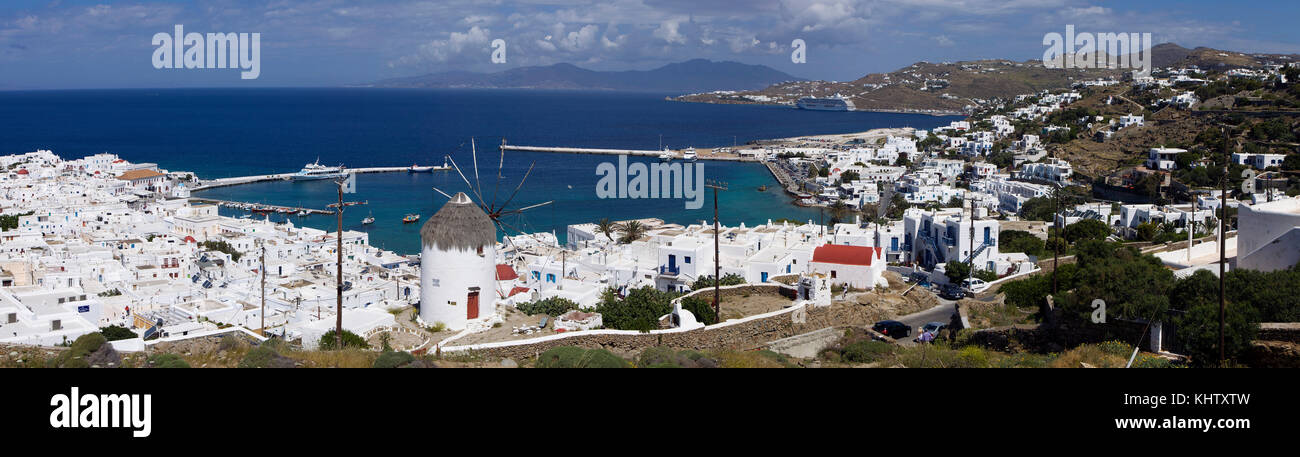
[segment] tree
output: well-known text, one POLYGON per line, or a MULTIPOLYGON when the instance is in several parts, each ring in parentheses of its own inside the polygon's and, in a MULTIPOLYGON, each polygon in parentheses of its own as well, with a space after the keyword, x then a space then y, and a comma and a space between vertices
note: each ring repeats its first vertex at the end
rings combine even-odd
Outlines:
POLYGON ((970 267, 967 263, 955 261, 950 261, 945 264, 945 274, 951 283, 959 284, 971 274, 970 267))
POLYGON ((898 219, 902 217, 905 210, 910 207, 910 205, 903 196, 895 192, 891 197, 886 217, 892 219, 898 219))
POLYGON ((201 247, 208 250, 220 252, 230 255, 232 261, 237 262, 243 255, 225 240, 211 240, 200 243, 201 247))
POLYGON ((619 241, 622 244, 629 244, 644 235, 648 228, 638 221, 629 221, 619 226, 619 230, 623 232, 623 234, 619 241))
POLYGON ((1112 233, 1108 225, 1100 220, 1094 219, 1085 219, 1069 225, 1064 228, 1063 235, 1067 241, 1073 244, 1082 239, 1104 240, 1112 233))
POLYGON ((603 218, 597 222, 597 232, 606 236, 609 241, 613 241, 613 234, 617 231, 618 225, 610 220, 609 218, 603 218))
POLYGON ((516 308, 527 315, 544 314, 551 316, 559 316, 569 311, 578 309, 578 304, 568 299, 560 297, 552 297, 531 302, 518 304, 516 308))
POLYGON ((846 170, 840 174, 840 183, 850 183, 859 180, 860 176, 858 172, 853 170, 846 170))
POLYGON ((1050 197, 1035 197, 1024 202, 1019 213, 1022 219, 1049 222, 1054 222, 1055 209, 1055 205, 1050 197))
MULTIPOLYGON (((691 287, 691 291, 714 287, 714 278, 711 274, 707 276, 702 276, 692 283, 691 287)), ((745 284, 745 278, 735 273, 730 273, 723 276, 719 286, 728 286, 745 284)))
POLYGON ((111 326, 104 327, 100 329, 100 333, 109 341, 115 341, 135 338, 139 335, 127 328, 119 325, 109 325, 111 326))
POLYGON ((1045 241, 1025 231, 1015 230, 1004 230, 999 232, 998 245, 999 252, 1006 253, 1023 253, 1037 257, 1043 257, 1045 253, 1045 241))
MULTIPOLYGON (((1178 337, 1184 344, 1185 351, 1191 356, 1191 364, 1204 367, 1217 365, 1220 353, 1219 323, 1220 311, 1217 301, 1202 300, 1189 308, 1187 313, 1178 320, 1178 337)), ((1258 333, 1259 315, 1253 307, 1237 302, 1228 302, 1224 309, 1223 352, 1227 360, 1236 360, 1250 345, 1258 333)))
POLYGON ((697 295, 684 298, 681 303, 683 309, 690 312, 696 317, 697 321, 706 325, 711 325, 718 322, 718 317, 713 308, 710 300, 707 300, 697 295))
MULTIPOLYGON (((349 348, 368 349, 370 346, 364 338, 344 329, 342 339, 344 348, 349 348)), ((337 349, 336 335, 335 337, 336 330, 331 330, 322 335, 319 341, 319 348, 322 350, 333 350, 337 349)))
POLYGON ((602 299, 595 310, 602 314, 603 325, 607 328, 626 330, 637 330, 645 332, 658 328, 658 318, 672 311, 671 300, 677 297, 676 293, 660 291, 652 286, 646 286, 628 291, 626 297, 621 299, 608 288, 602 295, 602 299))

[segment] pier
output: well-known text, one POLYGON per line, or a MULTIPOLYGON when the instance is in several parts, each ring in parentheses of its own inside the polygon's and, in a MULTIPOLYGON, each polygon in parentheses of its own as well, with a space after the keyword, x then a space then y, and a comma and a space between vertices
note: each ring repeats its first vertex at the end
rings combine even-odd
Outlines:
MULTIPOLYGON (((191 191, 198 191, 215 188, 260 182, 291 179, 295 173, 280 173, 278 174, 273 174, 201 180, 199 184, 191 189, 191 191)), ((351 168, 344 170, 353 173, 375 173, 398 172, 410 172, 410 166, 401 166, 399 167, 383 167, 351 168)), ((435 167, 434 171, 446 170, 439 167, 435 167)))
POLYGON ((295 214, 304 211, 311 215, 331 215, 336 214, 331 210, 322 210, 310 208, 295 207, 255 203, 232 201, 206 198, 196 197, 191 197, 192 201, 217 205, 255 212, 262 212, 267 213, 272 212, 284 214, 295 214))
MULTIPOLYGON (((587 154, 641 156, 658 157, 666 151, 619 149, 591 148, 561 147, 526 146, 504 144, 499 147, 505 151, 518 151, 587 154)), ((750 162, 758 161, 757 159, 737 156, 724 156, 710 152, 706 154, 702 152, 696 155, 698 160, 716 160, 750 162)), ((674 159, 682 159, 681 150, 667 150, 672 154, 674 159)))

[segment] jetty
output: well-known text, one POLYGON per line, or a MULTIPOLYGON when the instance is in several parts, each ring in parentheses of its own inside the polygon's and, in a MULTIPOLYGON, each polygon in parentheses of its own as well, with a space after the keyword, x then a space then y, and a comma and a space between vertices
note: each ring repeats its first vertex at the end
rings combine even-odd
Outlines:
MULTIPOLYGON (((191 189, 191 191, 198 191, 215 188, 260 182, 291 179, 296 172, 284 173, 261 175, 200 180, 199 184, 191 189)), ((376 173, 399 172, 410 172, 410 166, 401 166, 399 167, 383 167, 349 168, 344 171, 352 173, 376 173)))
POLYGON ((198 202, 212 204, 249 211, 262 212, 272 212, 288 214, 296 214, 300 212, 305 212, 309 214, 330 215, 334 214, 334 210, 324 210, 309 208, 244 202, 195 197, 191 197, 191 200, 198 202))
MULTIPOLYGON (((592 148, 562 147, 528 146, 502 144, 500 148, 505 151, 518 151, 587 154, 640 156, 657 157, 666 152, 670 153, 675 160, 683 159, 681 152, 674 150, 661 151, 647 150, 592 148)), ((699 160, 713 160, 747 162, 753 162, 758 160, 750 157, 729 156, 710 153, 706 154, 699 154, 695 157, 699 160)))

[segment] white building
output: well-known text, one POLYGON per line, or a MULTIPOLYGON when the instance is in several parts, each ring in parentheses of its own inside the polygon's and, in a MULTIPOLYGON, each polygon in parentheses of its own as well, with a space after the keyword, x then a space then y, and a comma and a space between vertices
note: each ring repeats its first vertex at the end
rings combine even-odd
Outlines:
POLYGON ((1272 271, 1290 268, 1300 262, 1300 198, 1288 198, 1254 205, 1239 205, 1237 268, 1265 271, 1272 271))
POLYGON ((886 264, 880 247, 872 247, 826 244, 815 249, 809 267, 809 272, 827 275, 833 285, 838 284, 860 289, 869 289, 878 286, 888 286, 888 282, 883 276, 886 264))
POLYGON ((1155 170, 1172 170, 1176 168, 1176 159, 1179 154, 1187 152, 1187 150, 1176 148, 1153 147, 1148 152, 1148 158, 1145 163, 1145 167, 1155 170))

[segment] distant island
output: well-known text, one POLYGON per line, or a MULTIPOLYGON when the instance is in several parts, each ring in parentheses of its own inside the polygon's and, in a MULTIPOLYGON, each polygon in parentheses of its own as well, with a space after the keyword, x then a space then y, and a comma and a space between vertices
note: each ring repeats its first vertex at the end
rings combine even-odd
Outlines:
POLYGON ((763 65, 751 65, 728 61, 717 62, 705 59, 695 59, 684 62, 670 64, 651 70, 611 71, 590 70, 566 63, 543 66, 520 67, 491 73, 481 73, 461 71, 450 71, 411 77, 388 79, 361 85, 365 87, 404 88, 463 88, 560 89, 628 91, 693 92, 721 90, 759 90, 778 83, 805 80, 763 65))

